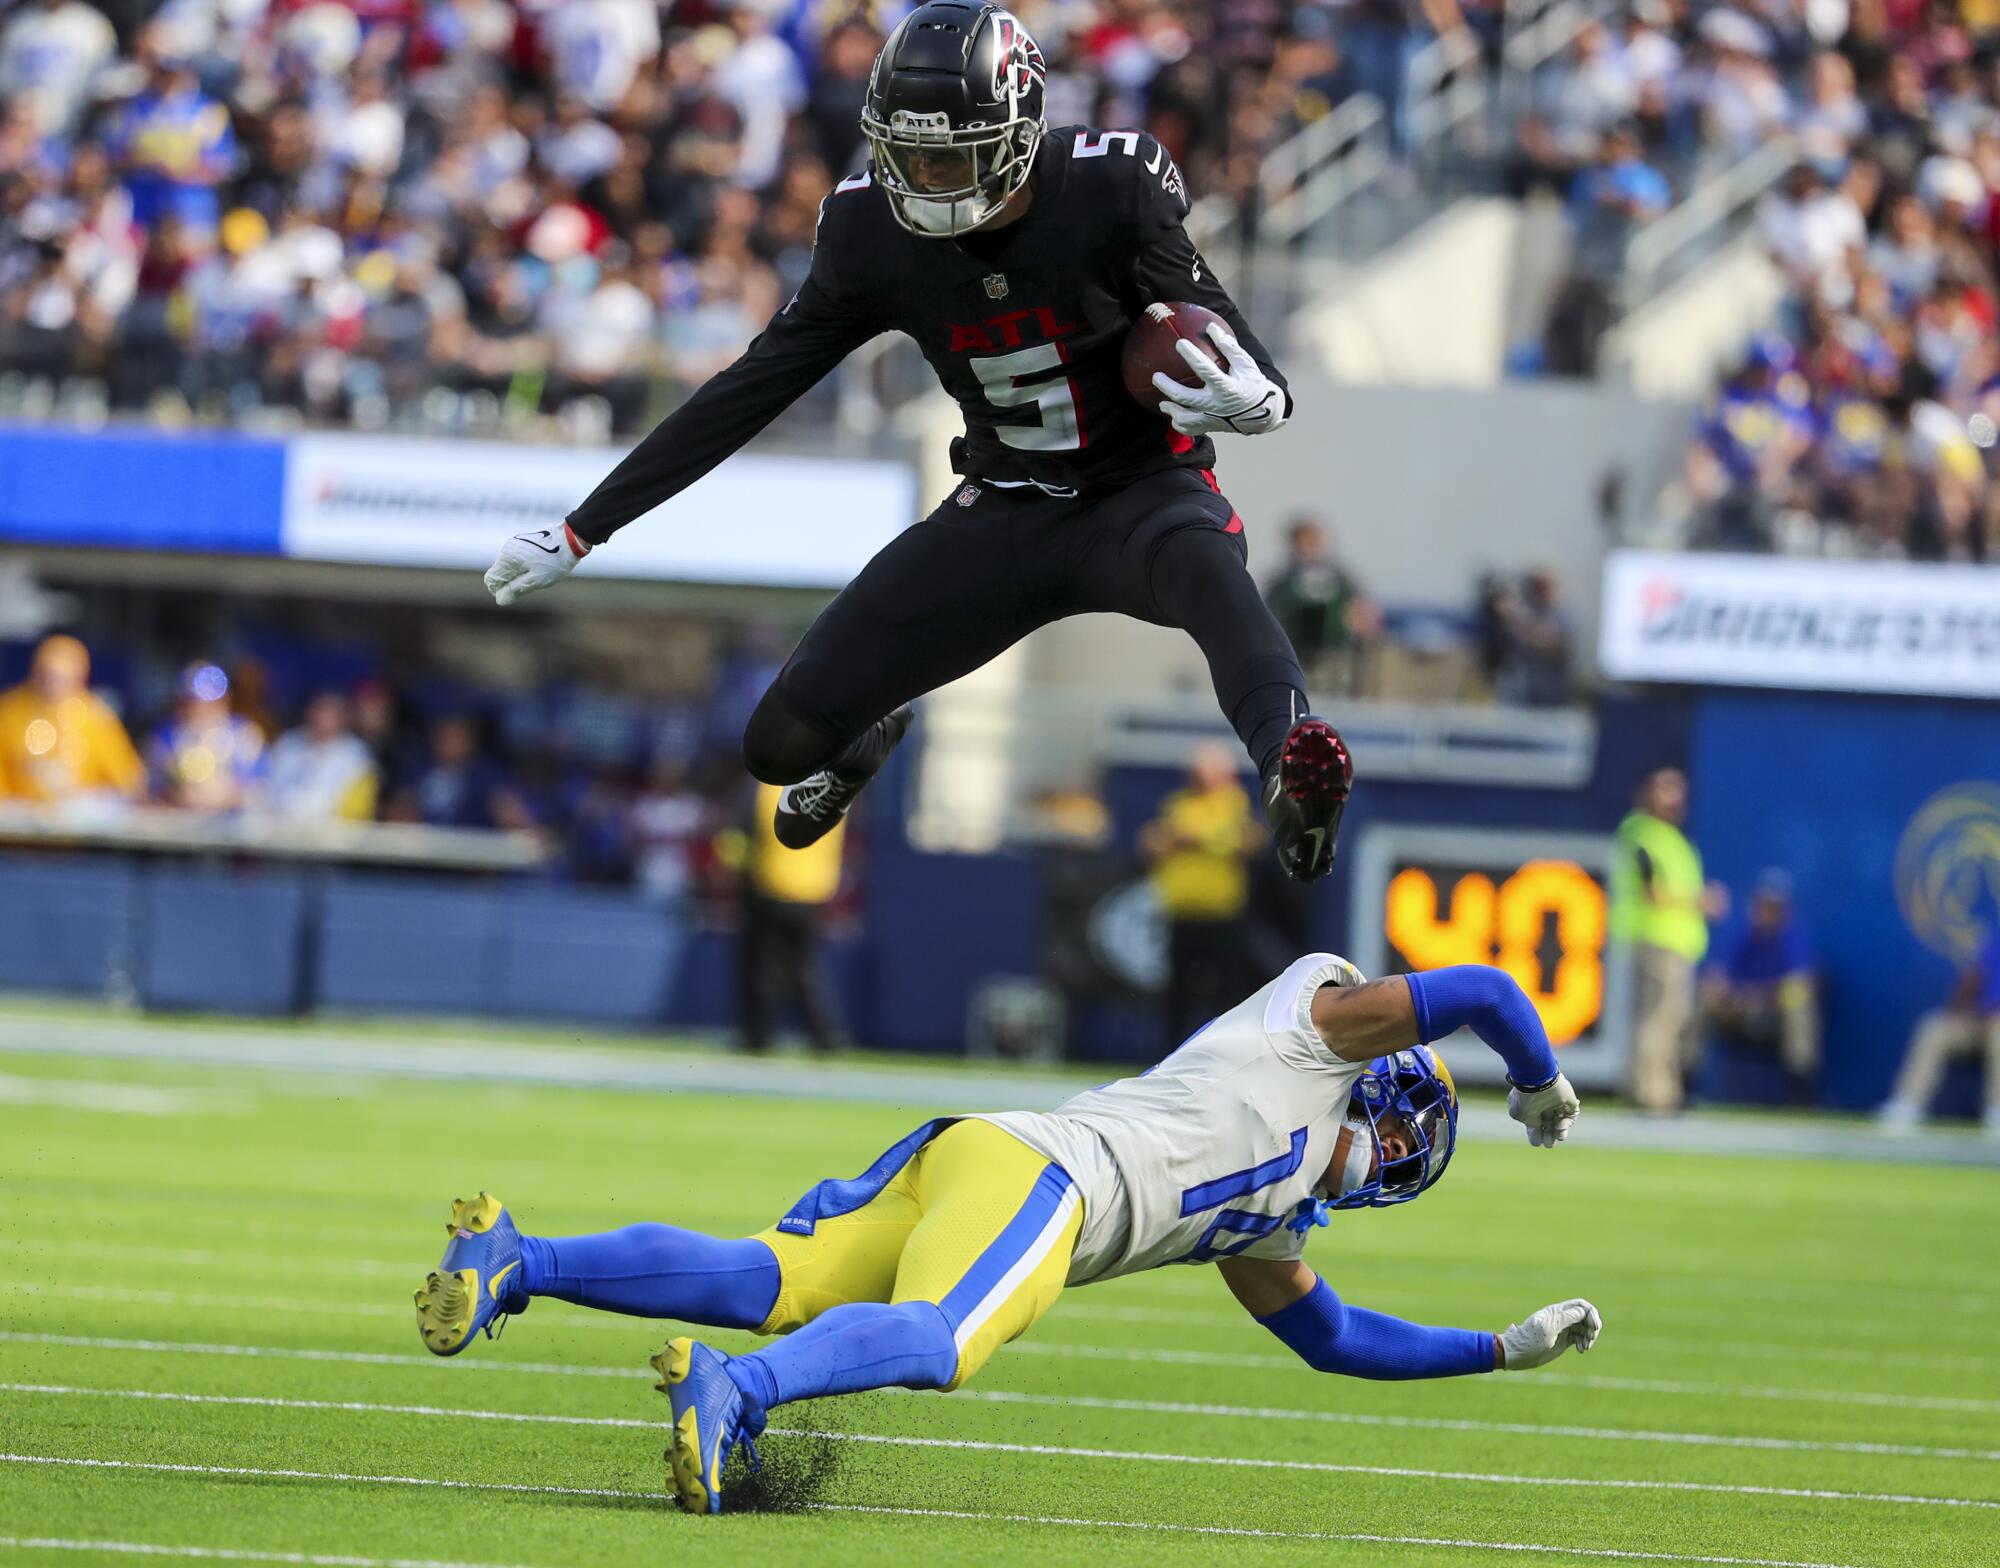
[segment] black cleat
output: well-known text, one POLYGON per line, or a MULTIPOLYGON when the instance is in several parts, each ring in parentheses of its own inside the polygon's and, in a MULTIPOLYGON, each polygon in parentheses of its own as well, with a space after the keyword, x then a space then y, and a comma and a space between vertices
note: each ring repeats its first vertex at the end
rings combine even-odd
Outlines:
POLYGON ((801 850, 817 842, 839 824, 861 790, 880 769, 911 724, 914 712, 905 705, 877 722, 842 753, 838 762, 782 790, 774 815, 774 835, 782 847, 801 850))
POLYGON ((1346 744, 1325 720, 1308 717, 1297 722, 1287 736, 1277 769, 1265 782, 1265 811, 1282 869, 1295 880, 1310 881, 1326 875, 1333 865, 1340 821, 1351 790, 1352 766, 1346 744))

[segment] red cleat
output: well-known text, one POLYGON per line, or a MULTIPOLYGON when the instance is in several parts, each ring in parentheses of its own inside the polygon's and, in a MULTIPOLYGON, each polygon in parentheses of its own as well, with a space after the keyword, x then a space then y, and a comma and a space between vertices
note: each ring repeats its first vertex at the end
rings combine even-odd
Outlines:
POLYGON ((1296 880, 1314 880, 1330 872, 1335 855, 1339 825, 1352 785, 1352 762, 1343 739, 1326 721, 1309 716, 1295 724, 1286 739, 1278 767, 1265 783, 1265 811, 1283 870, 1296 880))

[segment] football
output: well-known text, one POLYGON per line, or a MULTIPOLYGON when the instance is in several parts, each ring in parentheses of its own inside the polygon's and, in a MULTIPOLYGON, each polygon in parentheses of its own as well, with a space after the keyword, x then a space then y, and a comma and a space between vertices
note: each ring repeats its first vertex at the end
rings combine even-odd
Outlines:
POLYGON ((1149 305, 1127 335, 1122 352, 1122 376, 1129 394, 1147 409, 1156 409, 1163 397, 1151 379, 1157 372, 1190 387, 1199 385, 1199 379, 1175 346, 1181 338, 1194 342, 1220 366, 1225 360, 1208 335, 1210 323, 1223 323, 1222 317, 1198 304, 1183 302, 1159 302, 1149 305))

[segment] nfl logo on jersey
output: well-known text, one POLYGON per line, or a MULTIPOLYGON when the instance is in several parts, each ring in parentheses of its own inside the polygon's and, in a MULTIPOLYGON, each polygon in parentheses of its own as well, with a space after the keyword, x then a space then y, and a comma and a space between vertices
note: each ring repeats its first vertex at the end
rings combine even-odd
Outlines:
POLYGON ((994 300, 1005 299, 1009 291, 1008 283, 1004 275, 996 273, 986 276, 983 281, 986 293, 994 300))

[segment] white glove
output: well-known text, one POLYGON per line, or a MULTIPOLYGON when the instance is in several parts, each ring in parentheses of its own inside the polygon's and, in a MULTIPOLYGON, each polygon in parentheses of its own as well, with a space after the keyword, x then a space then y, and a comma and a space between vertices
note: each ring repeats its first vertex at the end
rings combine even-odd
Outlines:
POLYGON ((526 595, 550 587, 567 576, 589 549, 565 522, 558 528, 543 528, 516 534, 505 542, 483 581, 499 606, 507 607, 526 595))
POLYGON ((1581 1353, 1590 1351, 1602 1329, 1601 1314, 1589 1301, 1578 1298, 1542 1307, 1520 1324, 1512 1325, 1499 1335, 1502 1349, 1501 1368, 1507 1370, 1522 1370, 1539 1367, 1555 1359, 1573 1345, 1581 1353))
POLYGON ((1551 1147, 1565 1140, 1580 1110, 1579 1099, 1566 1077, 1560 1072, 1548 1085, 1529 1093, 1512 1087, 1507 1100, 1509 1116, 1526 1126, 1529 1144, 1539 1147, 1551 1147))
POLYGON ((1207 334, 1226 358, 1226 368, 1219 366, 1196 344, 1181 338, 1176 344, 1177 351, 1201 379, 1203 385, 1191 388, 1159 372, 1152 377, 1154 386, 1169 400, 1158 405, 1181 434, 1195 438, 1223 430, 1249 435, 1268 433, 1282 426, 1286 418, 1286 392, 1270 380, 1225 324, 1211 322, 1207 334))

